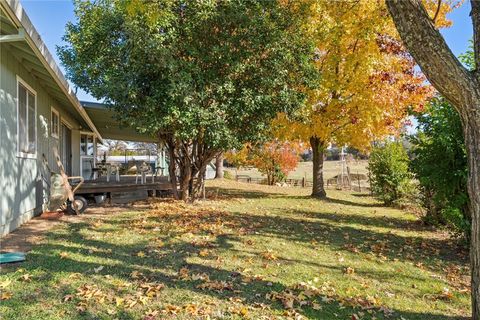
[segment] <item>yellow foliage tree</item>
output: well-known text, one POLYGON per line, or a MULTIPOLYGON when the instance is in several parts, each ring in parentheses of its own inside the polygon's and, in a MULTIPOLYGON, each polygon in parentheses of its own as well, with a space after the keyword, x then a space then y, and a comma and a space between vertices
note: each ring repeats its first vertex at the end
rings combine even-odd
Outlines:
POLYGON ((238 175, 238 170, 243 167, 250 165, 250 161, 249 157, 250 149, 251 149, 250 144, 244 144, 241 149, 237 150, 233 150, 227 151, 224 155, 225 158, 229 164, 235 167, 236 175, 237 177, 238 175))
MULTIPOLYGON (((402 46, 395 28, 383 1, 360 0, 335 2, 333 6, 330 1, 305 0, 310 7, 310 16, 306 18, 305 33, 314 38, 316 49, 316 55, 313 62, 321 75, 317 84, 305 90, 308 96, 308 101, 304 107, 294 115, 279 114, 274 125, 276 134, 283 139, 299 139, 310 143, 313 153, 313 184, 312 197, 326 197, 323 181, 323 164, 324 152, 330 143, 345 144, 364 150, 369 148, 371 141, 396 133, 402 127, 408 108, 422 106, 431 95, 433 90, 426 82, 423 75, 415 71, 415 63, 402 46)), ((450 22, 445 19, 445 14, 451 10, 451 4, 442 3, 436 20, 439 27, 448 26, 450 22)), ((431 10, 436 13, 437 7, 430 5, 431 10)))

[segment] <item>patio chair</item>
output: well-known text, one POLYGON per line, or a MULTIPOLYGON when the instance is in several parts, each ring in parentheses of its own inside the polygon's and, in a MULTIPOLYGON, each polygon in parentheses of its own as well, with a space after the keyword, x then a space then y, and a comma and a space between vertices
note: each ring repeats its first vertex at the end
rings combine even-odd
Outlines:
POLYGON ((95 167, 94 161, 95 160, 91 159, 87 162, 89 162, 91 167, 91 171, 90 180, 95 180, 101 176, 103 172, 103 168, 101 167, 95 167))
POLYGON ((114 163, 108 163, 106 164, 107 176, 107 182, 111 181, 110 180, 110 176, 112 175, 113 172, 115 174, 115 178, 116 182, 119 182, 120 180, 120 167, 118 164, 114 163))
POLYGON ((154 181, 154 175, 151 166, 144 161, 138 161, 136 165, 136 178, 135 182, 137 185, 139 176, 141 179, 141 184, 145 184, 146 182, 146 175, 148 174, 152 174, 152 184, 154 181))

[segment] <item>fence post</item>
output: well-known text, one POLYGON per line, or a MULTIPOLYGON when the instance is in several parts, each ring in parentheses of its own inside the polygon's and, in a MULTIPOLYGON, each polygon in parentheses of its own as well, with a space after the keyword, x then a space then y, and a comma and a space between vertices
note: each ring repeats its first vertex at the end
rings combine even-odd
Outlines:
POLYGON ((302 187, 304 188, 306 184, 305 177, 303 177, 302 180, 302 187))
POLYGON ((357 169, 357 178, 358 182, 359 192, 361 192, 361 188, 360 177, 357 169))

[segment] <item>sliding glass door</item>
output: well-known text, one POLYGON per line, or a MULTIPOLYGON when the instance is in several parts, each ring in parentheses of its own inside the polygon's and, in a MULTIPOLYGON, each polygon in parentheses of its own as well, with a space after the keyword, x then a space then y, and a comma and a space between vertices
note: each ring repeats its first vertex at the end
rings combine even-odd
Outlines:
POLYGON ((60 155, 61 161, 64 167, 66 174, 70 176, 72 175, 72 145, 71 130, 66 124, 62 122, 60 128, 60 155))

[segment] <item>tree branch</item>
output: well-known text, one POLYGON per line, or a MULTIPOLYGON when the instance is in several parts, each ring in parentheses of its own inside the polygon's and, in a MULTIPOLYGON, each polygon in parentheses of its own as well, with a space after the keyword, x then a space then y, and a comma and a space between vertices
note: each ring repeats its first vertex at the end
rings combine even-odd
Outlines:
POLYGON ((432 20, 433 22, 434 24, 436 20, 440 11, 441 7, 442 0, 438 0, 437 8, 434 16, 432 20))
MULTIPOLYGON (((471 88, 473 81, 473 74, 463 67, 463 66, 454 55, 446 43, 440 32, 436 29, 425 8, 420 0, 386 0, 387 6, 399 33, 405 45, 430 82, 432 83, 437 90, 458 108, 462 108, 466 104, 463 99, 467 99, 464 95, 466 88, 471 88)), ((465 110, 459 110, 460 113, 465 110)))
POLYGON ((480 1, 474 1, 476 0, 472 1, 471 2, 472 9, 471 12, 471 17, 473 25, 474 33, 474 56, 475 66, 477 77, 480 77, 479 73, 480 67, 480 1))

